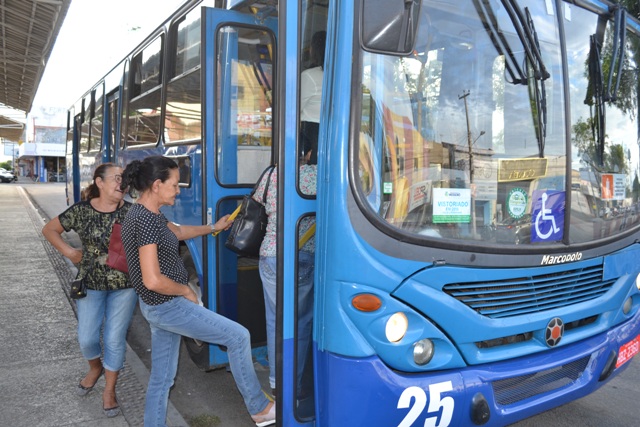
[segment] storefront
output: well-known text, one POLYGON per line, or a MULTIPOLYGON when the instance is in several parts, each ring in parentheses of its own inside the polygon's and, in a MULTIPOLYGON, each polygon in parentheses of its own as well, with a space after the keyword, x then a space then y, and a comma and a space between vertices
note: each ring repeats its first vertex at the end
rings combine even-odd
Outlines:
POLYGON ((18 167, 19 175, 27 177, 39 182, 54 182, 63 181, 65 176, 65 164, 64 160, 65 152, 65 144, 28 143, 20 144, 19 150, 18 167))

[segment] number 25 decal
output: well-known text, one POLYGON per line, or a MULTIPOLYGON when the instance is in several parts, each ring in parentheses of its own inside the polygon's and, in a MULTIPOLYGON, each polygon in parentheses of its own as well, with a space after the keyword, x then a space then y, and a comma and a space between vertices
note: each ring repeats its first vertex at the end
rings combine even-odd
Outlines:
MULTIPOLYGON (((449 396, 441 397, 441 393, 453 390, 451 380, 446 382, 438 383, 429 385, 429 403, 427 411, 427 416, 424 422, 424 427, 445 427, 449 425, 452 418, 454 407, 454 399, 449 396), (440 422, 436 424, 439 415, 440 417, 440 422)), ((427 402, 427 396, 425 390, 416 386, 405 388, 399 399, 397 409, 411 408, 398 427, 411 427, 423 412, 427 402)))

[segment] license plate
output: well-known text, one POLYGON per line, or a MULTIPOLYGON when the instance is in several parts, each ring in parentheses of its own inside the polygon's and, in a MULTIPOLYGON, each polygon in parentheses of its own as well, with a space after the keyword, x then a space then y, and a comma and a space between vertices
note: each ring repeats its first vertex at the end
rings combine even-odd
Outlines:
POLYGON ((640 335, 635 338, 629 342, 621 346, 619 350, 616 367, 617 368, 621 366, 625 363, 632 359, 640 350, 640 335))

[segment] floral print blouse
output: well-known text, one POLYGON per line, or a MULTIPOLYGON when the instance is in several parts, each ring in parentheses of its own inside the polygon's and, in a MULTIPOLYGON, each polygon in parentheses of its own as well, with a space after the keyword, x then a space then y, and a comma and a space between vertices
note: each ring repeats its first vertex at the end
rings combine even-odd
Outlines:
MULTIPOLYGON (((260 256, 265 257, 276 257, 276 251, 277 209, 276 211, 277 195, 277 171, 276 169, 271 173, 265 205, 265 209, 268 216, 268 222, 265 236, 260 249, 260 256)), ((312 195, 316 195, 317 173, 317 165, 302 165, 300 168, 299 180, 300 178, 300 189, 303 194, 312 195)), ((265 173, 258 185, 253 197, 257 201, 262 202, 265 187, 269 174, 265 173)), ((299 239, 315 222, 315 216, 303 218, 300 223, 299 232, 299 239)), ((306 252, 315 253, 315 236, 313 236, 302 246, 301 250, 306 252)))

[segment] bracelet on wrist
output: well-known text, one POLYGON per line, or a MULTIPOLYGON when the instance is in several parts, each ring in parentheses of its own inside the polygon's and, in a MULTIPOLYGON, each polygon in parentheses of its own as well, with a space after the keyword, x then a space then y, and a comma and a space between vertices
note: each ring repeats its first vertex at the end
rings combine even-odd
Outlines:
POLYGON ((208 224, 210 227, 212 236, 216 236, 223 230, 216 230, 215 225, 216 224, 208 224))

